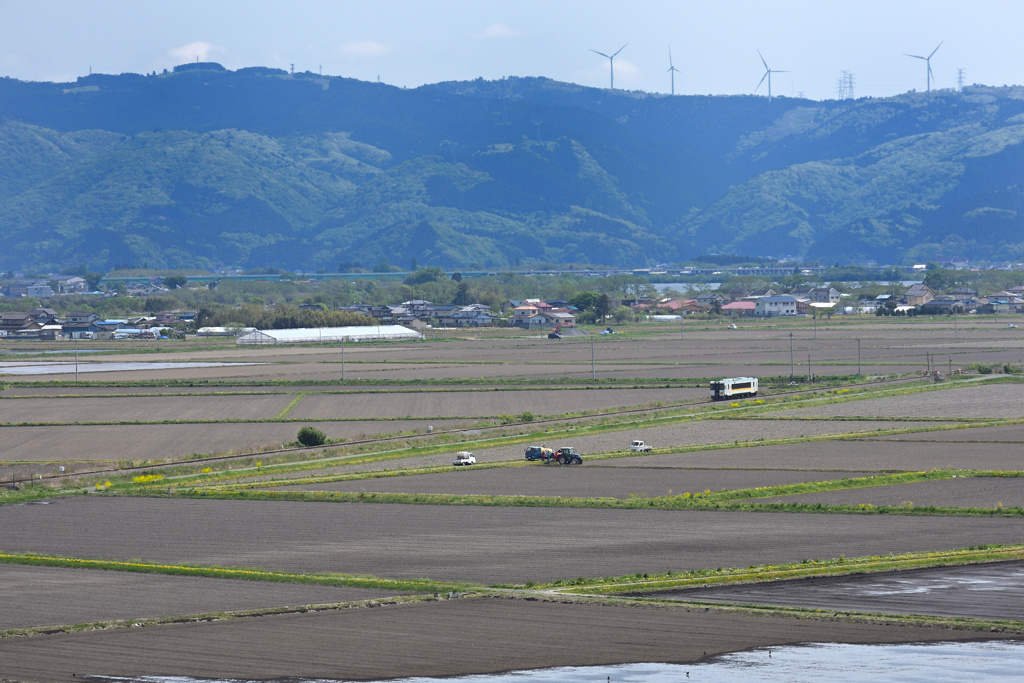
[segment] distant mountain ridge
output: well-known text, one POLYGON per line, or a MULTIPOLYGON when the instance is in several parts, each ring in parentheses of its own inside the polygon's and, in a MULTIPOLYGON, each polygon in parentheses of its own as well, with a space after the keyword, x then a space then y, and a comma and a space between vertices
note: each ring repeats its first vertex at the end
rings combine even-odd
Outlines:
POLYGON ((229 72, 218 65, 195 64, 162 75, 93 75, 69 84, 0 81, 0 269, 59 268, 79 262, 100 270, 120 264, 202 268, 277 266, 299 271, 357 262, 368 268, 379 262, 480 269, 544 262, 637 266, 685 259, 703 252, 790 255, 842 262, 873 260, 885 263, 932 260, 941 255, 1000 261, 1024 258, 1024 87, 971 87, 962 92, 911 93, 892 98, 817 102, 785 98, 669 96, 589 88, 538 78, 443 83, 407 90, 376 83, 256 67, 229 72))

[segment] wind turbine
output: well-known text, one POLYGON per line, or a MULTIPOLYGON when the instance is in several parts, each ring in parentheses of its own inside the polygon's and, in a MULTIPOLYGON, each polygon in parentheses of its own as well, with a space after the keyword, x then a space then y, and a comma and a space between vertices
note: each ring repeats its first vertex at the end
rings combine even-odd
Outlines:
POLYGON ((926 61, 927 69, 927 92, 930 92, 930 83, 933 77, 933 73, 930 64, 930 58, 934 55, 944 42, 944 39, 932 52, 928 57, 926 57, 904 53, 905 56, 908 56, 926 61))
POLYGON ((610 62, 611 82, 611 89, 614 89, 614 59, 628 44, 623 45, 620 49, 611 55, 606 54, 592 49, 589 50, 601 56, 608 58, 610 62))
POLYGON ((668 70, 671 76, 671 94, 674 95, 674 73, 680 71, 674 67, 672 60, 671 52, 671 48, 669 48, 669 56, 670 66, 668 70))
POLYGON ((771 89, 771 73, 788 73, 788 71, 770 69, 758 49, 758 54, 766 70, 761 80, 755 89, 755 93, 767 78, 768 82, 768 99, 770 103, 772 98, 771 89))

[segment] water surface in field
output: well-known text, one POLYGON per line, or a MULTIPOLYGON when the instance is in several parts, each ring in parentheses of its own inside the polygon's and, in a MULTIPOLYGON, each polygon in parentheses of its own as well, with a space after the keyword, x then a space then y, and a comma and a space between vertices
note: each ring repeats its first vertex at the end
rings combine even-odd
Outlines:
MULTIPOLYGON (((984 642, 886 645, 858 645, 823 643, 754 650, 715 657, 699 663, 678 665, 645 663, 614 666, 572 667, 444 678, 416 678, 388 679, 393 683, 658 683, 745 681, 764 683, 820 682, 857 683, 893 682, 948 683, 967 681, 1010 682, 1018 683, 1022 680, 1021 663, 1024 659, 1024 641, 988 641, 984 642)), ((122 677, 87 676, 85 680, 100 683, 257 683, 235 679, 202 679, 170 676, 122 677)), ((336 680, 289 678, 288 683, 344 683, 336 680)))

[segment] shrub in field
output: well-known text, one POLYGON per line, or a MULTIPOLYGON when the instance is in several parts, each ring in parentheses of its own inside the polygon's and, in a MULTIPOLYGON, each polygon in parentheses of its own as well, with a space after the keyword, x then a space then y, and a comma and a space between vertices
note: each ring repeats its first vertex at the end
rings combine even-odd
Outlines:
POLYGON ((526 411, 518 415, 518 419, 522 422, 532 422, 534 419, 534 415, 530 411, 526 411))
POLYGON ((297 439, 303 446, 311 447, 325 444, 327 440, 326 436, 322 431, 310 426, 303 426, 298 430, 297 439))

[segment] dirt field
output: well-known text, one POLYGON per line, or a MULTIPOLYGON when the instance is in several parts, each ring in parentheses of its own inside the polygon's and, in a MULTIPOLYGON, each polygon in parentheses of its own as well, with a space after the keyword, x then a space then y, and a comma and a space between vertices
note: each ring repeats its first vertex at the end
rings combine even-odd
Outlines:
POLYGON ((425 433, 429 423, 437 429, 462 426, 466 421, 429 421, 417 420, 321 422, 303 420, 295 422, 255 423, 140 425, 98 425, 50 427, 7 427, 2 430, 6 441, 0 462, 17 460, 50 462, 67 460, 72 462, 94 460, 111 461, 181 457, 199 453, 220 453, 267 447, 276 447, 295 440, 298 429, 305 425, 315 426, 333 439, 358 439, 379 434, 413 431, 425 433))
POLYGON ((792 606, 820 609, 897 614, 922 614, 999 619, 1024 620, 1024 562, 1015 561, 980 565, 909 570, 892 573, 802 579, 763 584, 666 592, 653 594, 662 598, 673 597, 685 600, 716 601, 792 606))
POLYGON ((64 568, 5 565, 0 565, 0 582, 4 587, 3 609, 0 613, 0 629, 83 623, 104 620, 132 619, 273 607, 336 603, 386 597, 385 592, 355 588, 261 582, 105 571, 86 571, 64 568))
POLYGON ((600 467, 598 463, 588 464, 584 467, 547 466, 540 464, 523 467, 480 470, 465 467, 456 475, 446 473, 380 478, 286 487, 273 490, 341 491, 501 495, 628 498, 632 496, 653 497, 707 490, 716 491, 863 476, 869 473, 843 473, 812 471, 798 472, 747 471, 741 470, 709 470, 600 467))
POLYGON ((796 495, 770 499, 764 502, 781 502, 838 504, 906 505, 911 502, 913 506, 966 507, 993 508, 998 507, 1024 507, 1024 478, 993 478, 983 477, 913 483, 844 491, 796 495))
POLYGON ((1024 536, 1024 520, 1003 518, 886 517, 882 516, 571 509, 461 507, 402 505, 113 498, 93 496, 56 501, 50 505, 0 506, 0 548, 10 552, 36 552, 66 556, 263 567, 292 571, 333 571, 374 574, 392 578, 428 578, 494 583, 540 581, 579 576, 615 576, 633 573, 786 562, 810 558, 875 555, 914 550, 933 550, 994 543, 1018 543, 1024 536))
MULTIPOLYGON (((121 498, 94 495, 56 499, 50 505, 0 505, 0 551, 371 574, 386 577, 507 583, 734 566, 1022 542, 1024 519, 468 507, 121 498)), ((132 461, 265 447, 293 440, 299 426, 311 423, 335 439, 466 425, 447 416, 539 415, 705 399, 707 377, 789 375, 806 376, 808 355, 814 375, 856 373, 858 339, 864 376, 923 372, 929 353, 939 371, 981 363, 1023 363, 1024 335, 980 319, 963 320, 956 336, 946 319, 899 321, 839 318, 812 326, 810 322, 708 322, 667 325, 650 331, 574 341, 468 332, 424 343, 346 345, 345 378, 380 382, 350 394, 309 393, 282 423, 201 425, 1 427, 0 480, 14 471, 49 472, 60 462, 132 461), (515 382, 590 377, 701 380, 698 388, 522 391, 515 382), (386 384, 395 380, 433 380, 421 393, 403 393, 386 384), (460 392, 461 377, 512 391, 460 392), (334 416, 396 417, 391 421, 315 422, 334 416)), ((423 604, 0 640, 0 679, 74 680, 73 673, 266 678, 293 676, 360 679, 413 675, 446 675, 577 664, 696 660, 703 656, 751 647, 806 641, 889 642, 977 637, 976 632, 740 616, 711 610, 636 608, 472 598, 423 604), (535 638, 568 626, 583 648, 535 638), (452 633, 485 633, 451 656, 452 633)), ((800 409, 758 419, 718 419, 547 440, 549 446, 572 445, 585 454, 623 451, 634 437, 660 448, 859 433, 850 439, 587 461, 582 467, 475 470, 352 482, 348 490, 629 497, 828 479, 884 471, 945 467, 1020 470, 1024 426, 936 431, 943 423, 913 418, 1023 416, 1024 385, 978 385, 966 388, 800 409), (872 431, 926 426, 928 432, 879 438, 872 431), (867 416, 864 420, 786 420, 799 416, 867 416)), ((10 378, 0 396, 36 396, 0 402, 0 422, 100 420, 192 420, 274 416, 302 391, 323 391, 315 382, 342 378, 341 349, 168 343, 141 346, 105 344, 119 353, 87 362, 258 362, 262 365, 93 373, 89 381, 229 379, 235 387, 40 386, 65 375, 10 378)), ((359 599, 363 591, 29 567, 0 567, 0 585, 14 589, 0 615, 1 627, 359 599)), ((835 495, 888 496, 924 505, 1021 504, 1021 480, 979 479, 854 491, 835 495)), ((449 464, 453 453, 318 470, 359 471, 449 464)), ((474 450, 481 462, 521 460, 525 444, 511 436, 506 446, 474 450)), ((1020 602, 1009 593, 993 593, 992 603, 1020 602)), ((911 597, 903 612, 924 612, 911 597)))
MULTIPOLYGON (((824 619, 778 619, 681 608, 639 608, 482 598, 395 607, 336 611, 136 629, 92 632, 0 641, 0 654, 7 677, 30 681, 73 681, 82 675, 184 675, 224 678, 262 679, 291 677, 360 680, 414 676, 444 676, 566 666, 588 666, 634 662, 695 662, 707 656, 753 648, 813 641, 861 643, 978 640, 976 632, 849 623, 824 619), (567 647, 561 638, 537 638, 537 634, 564 631, 570 624, 575 642, 586 647, 567 647), (475 634, 479 637, 463 638, 456 657, 452 655, 452 634, 475 634)), ((995 632, 987 638, 1006 637, 995 632)))
POLYGON ((313 419, 333 417, 388 417, 479 416, 514 415, 529 411, 537 416, 546 415, 559 415, 569 412, 588 411, 659 403, 674 404, 705 399, 705 391, 693 389, 605 389, 599 390, 473 391, 363 394, 349 395, 308 395, 289 413, 289 417, 297 419, 313 419))
POLYGON ((206 396, 146 396, 33 399, 0 400, 0 423, 44 422, 63 423, 132 420, 136 421, 247 419, 272 418, 287 406, 293 397, 288 395, 206 396))
POLYGON ((1024 384, 981 384, 944 390, 818 406, 784 411, 787 415, 820 417, 871 416, 929 417, 1018 418, 1024 416, 1024 384))
MULTIPOLYGON (((918 442, 924 441, 947 442, 972 442, 983 443, 987 442, 1013 444, 1024 444, 1024 424, 1014 424, 991 427, 980 427, 951 430, 933 433, 920 433, 886 436, 866 437, 873 441, 884 442, 895 441, 918 442)), ((956 448, 963 449, 963 445, 957 445, 956 448)))
MULTIPOLYGON (((861 471, 875 472, 916 471, 947 468, 968 469, 1019 470, 1023 463, 1020 445, 1011 443, 977 443, 966 449, 962 443, 948 442, 893 441, 878 439, 839 439, 820 442, 810 442, 781 445, 759 446, 689 453, 679 453, 599 461, 603 467, 710 467, 755 469, 861 471)), ((947 435, 979 430, 954 430, 910 435, 944 439, 947 435)))

